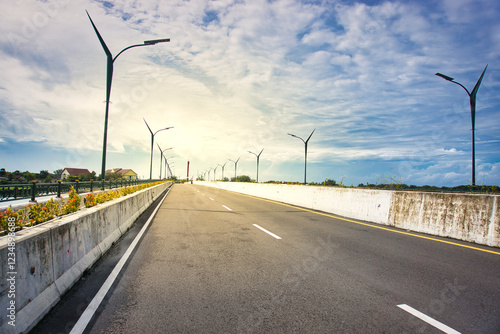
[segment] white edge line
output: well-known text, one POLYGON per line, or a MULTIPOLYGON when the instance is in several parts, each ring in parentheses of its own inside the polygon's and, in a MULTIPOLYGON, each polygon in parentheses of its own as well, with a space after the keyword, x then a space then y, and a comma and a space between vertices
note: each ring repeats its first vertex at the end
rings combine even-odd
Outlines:
POLYGON ((99 306, 114 282, 126 262, 153 219, 170 190, 170 188, 163 198, 133 241, 128 248, 120 260, 116 265, 100 289, 94 297, 70 332, 70 334, 82 334, 99 306))
POLYGON ((445 333, 450 334, 461 334, 461 333, 432 318, 421 312, 405 304, 399 304, 401 305, 396 305, 400 308, 420 319, 437 328, 445 333))
POLYGON ((230 211, 231 211, 233 210, 228 207, 224 205, 222 205, 223 207, 230 211))
POLYGON ((266 233, 272 236, 277 239, 282 239, 282 238, 271 232, 263 228, 256 224, 253 224, 253 226, 254 226, 266 233))

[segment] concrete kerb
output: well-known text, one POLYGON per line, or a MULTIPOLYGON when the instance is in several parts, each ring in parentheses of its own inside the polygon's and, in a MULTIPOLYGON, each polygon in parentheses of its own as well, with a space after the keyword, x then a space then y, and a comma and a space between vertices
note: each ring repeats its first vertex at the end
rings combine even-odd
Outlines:
POLYGON ((135 221, 172 183, 163 183, 88 209, 84 209, 72 214, 17 232, 15 238, 16 270, 14 299, 8 297, 11 286, 7 283, 8 236, 0 238, 0 258, 2 259, 0 289, 0 308, 5 311, 13 299, 16 307, 15 318, 15 326, 8 325, 9 319, 4 316, 0 319, 1 333, 17 333, 29 331, 59 301, 61 297, 82 275, 86 269, 90 268, 135 221))

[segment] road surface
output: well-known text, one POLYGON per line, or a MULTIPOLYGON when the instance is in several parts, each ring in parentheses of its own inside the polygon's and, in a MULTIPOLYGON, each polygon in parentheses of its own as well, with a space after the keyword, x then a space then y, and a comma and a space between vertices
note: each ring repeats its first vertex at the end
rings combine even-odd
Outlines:
MULTIPOLYGON (((435 237, 349 219, 199 185, 174 185, 120 273, 88 324, 84 324, 84 333, 444 333, 500 333, 500 250, 444 238, 435 237)), ((141 222, 103 258, 42 322, 32 333, 68 333, 97 292, 106 277, 145 222, 143 217, 141 222)))

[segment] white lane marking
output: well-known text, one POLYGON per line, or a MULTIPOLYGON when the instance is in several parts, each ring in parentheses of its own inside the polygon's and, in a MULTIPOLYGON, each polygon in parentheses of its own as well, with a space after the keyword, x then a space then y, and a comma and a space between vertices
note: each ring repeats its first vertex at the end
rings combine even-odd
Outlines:
POLYGON ((254 226, 266 233, 272 236, 277 239, 282 239, 282 238, 271 232, 267 230, 256 224, 253 224, 253 226, 254 226))
POLYGON ((204 195, 206 194, 202 193, 200 194, 204 195))
POLYGON ((214 199, 210 197, 208 198, 213 201, 214 201, 214 199))
POLYGON ((233 210, 228 207, 224 205, 222 205, 223 207, 230 211, 231 211, 233 210))
POLYGON ((453 329, 434 319, 405 304, 399 304, 401 305, 397 305, 397 306, 418 318, 424 321, 447 334, 461 334, 461 333, 453 329))
POLYGON ((155 209, 143 227, 130 245, 125 253, 117 264, 100 289, 94 297, 81 316, 69 334, 79 334, 83 333, 88 324, 112 285, 126 262, 148 227, 168 194, 170 190, 169 190, 155 209))

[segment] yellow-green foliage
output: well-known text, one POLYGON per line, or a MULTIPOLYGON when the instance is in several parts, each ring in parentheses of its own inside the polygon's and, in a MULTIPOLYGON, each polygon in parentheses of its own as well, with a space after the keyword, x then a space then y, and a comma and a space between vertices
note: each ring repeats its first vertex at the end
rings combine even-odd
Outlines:
MULTIPOLYGON (((22 228, 31 226, 48 221, 57 217, 78 211, 81 204, 81 198, 76 192, 72 186, 69 193, 69 198, 66 200, 57 200, 51 199, 43 204, 29 204, 25 207, 14 212, 10 207, 4 211, 0 213, 0 228, 4 231, 8 231, 8 218, 14 217, 16 224, 16 229, 21 230, 22 228)), ((100 192, 96 194, 92 193, 87 194, 84 199, 85 207, 91 207, 134 192, 162 183, 163 182, 154 182, 156 183, 143 184, 135 186, 124 187, 117 190, 112 190, 104 192, 100 192)))

